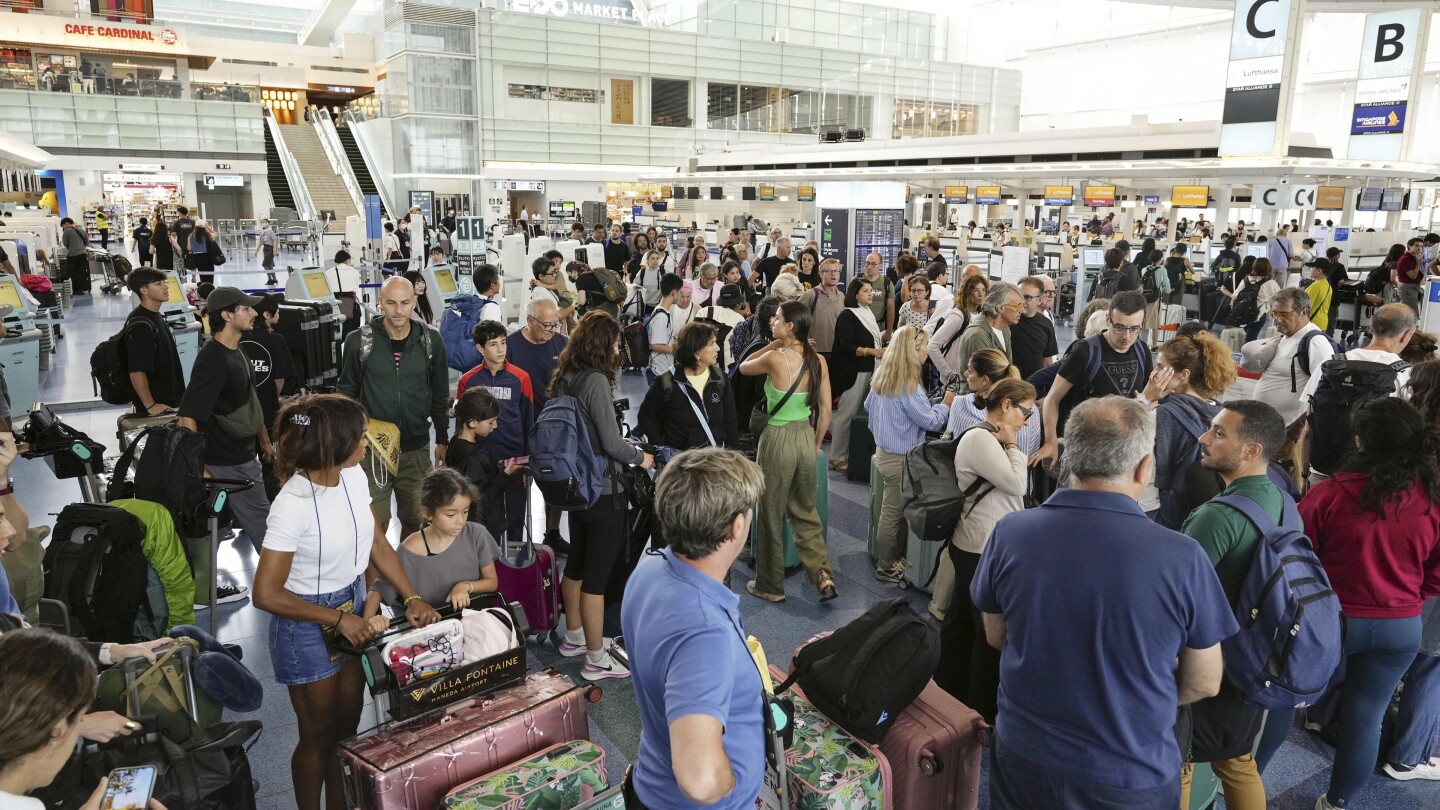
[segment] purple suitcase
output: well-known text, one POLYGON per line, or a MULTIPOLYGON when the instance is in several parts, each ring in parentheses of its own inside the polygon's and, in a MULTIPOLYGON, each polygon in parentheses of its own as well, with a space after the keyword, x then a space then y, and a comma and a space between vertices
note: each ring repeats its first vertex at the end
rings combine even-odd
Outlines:
POLYGON ((434 810, 450 789, 490 772, 503 768, 558 743, 589 738, 587 704, 598 699, 599 690, 591 686, 577 686, 568 678, 550 669, 528 675, 522 683, 480 699, 468 700, 405 721, 388 724, 341 743, 339 752, 345 776, 346 805, 357 810, 434 810))
POLYGON ((894 810, 918 810, 941 807, 957 810, 974 810, 978 805, 982 749, 989 744, 991 728, 976 711, 968 707, 943 690, 932 680, 912 704, 903 711, 886 734, 879 748, 889 763, 893 778, 891 788, 894 810))
POLYGON ((541 640, 556 635, 562 613, 559 588, 561 575, 559 559, 551 547, 534 543, 531 537, 529 495, 527 489, 525 529, 527 541, 519 551, 519 557, 512 556, 507 537, 502 556, 496 560, 496 571, 499 591, 507 601, 518 602, 523 608, 531 633, 541 640), (524 564, 517 564, 517 559, 524 559, 524 564))

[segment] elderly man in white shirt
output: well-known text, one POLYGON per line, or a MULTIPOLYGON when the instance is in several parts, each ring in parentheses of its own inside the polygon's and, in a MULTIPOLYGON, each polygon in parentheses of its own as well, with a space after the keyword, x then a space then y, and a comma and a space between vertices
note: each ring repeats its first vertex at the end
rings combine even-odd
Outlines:
MULTIPOLYGON (((1366 347, 1345 351, 1343 357, 1348 360, 1367 361, 1387 365, 1403 361, 1400 355, 1405 349, 1418 326, 1416 313, 1408 305, 1395 303, 1380 307, 1375 312, 1370 325, 1372 340, 1366 347)), ((1407 367, 1397 373, 1394 395, 1402 395, 1409 380, 1411 369, 1407 367)), ((1322 376, 1317 370, 1304 389, 1304 398, 1307 403, 1313 396, 1322 376)))

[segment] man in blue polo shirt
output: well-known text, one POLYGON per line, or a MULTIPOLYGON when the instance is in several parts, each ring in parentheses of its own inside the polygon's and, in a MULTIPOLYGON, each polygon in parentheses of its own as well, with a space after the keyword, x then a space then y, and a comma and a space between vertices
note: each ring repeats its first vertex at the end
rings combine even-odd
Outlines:
POLYGON ((645 554, 627 584, 622 610, 622 626, 630 653, 630 667, 642 724, 638 755, 625 784, 630 806, 684 810, 701 807, 734 810, 753 809, 763 784, 766 754, 761 678, 747 646, 737 596, 722 581, 745 543, 764 481, 759 467, 732 450, 707 448, 683 453, 667 464, 656 485, 656 512, 669 546, 657 554, 645 554))
MULTIPOLYGON (((537 418, 548 400, 547 392, 561 352, 568 343, 568 338, 558 332, 561 320, 556 302, 542 298, 533 298, 527 307, 525 321, 521 327, 510 334, 507 343, 507 359, 513 365, 523 370, 529 375, 537 418)), ((546 531, 543 542, 562 556, 568 555, 569 545, 559 532, 561 509, 546 505, 546 531)))
POLYGON ((1067 424, 1065 462, 1074 483, 1051 496, 1042 507, 1010 514, 996 523, 971 586, 972 601, 983 612, 988 641, 1002 652, 996 736, 992 750, 991 807, 1033 810, 1103 808, 1172 810, 1179 805, 1181 759, 1173 731, 1178 706, 1217 694, 1223 675, 1219 643, 1239 630, 1213 567, 1198 543, 1149 520, 1136 501, 1153 477, 1154 420, 1143 403, 1111 395, 1077 405, 1067 424))

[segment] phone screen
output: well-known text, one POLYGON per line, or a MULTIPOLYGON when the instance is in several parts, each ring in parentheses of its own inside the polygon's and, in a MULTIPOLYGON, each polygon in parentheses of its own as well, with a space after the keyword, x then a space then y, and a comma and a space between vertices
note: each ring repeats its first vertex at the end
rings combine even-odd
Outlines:
POLYGON ((105 796, 100 806, 116 810, 144 810, 149 806, 157 776, 157 770, 152 766, 117 768, 110 773, 105 796))

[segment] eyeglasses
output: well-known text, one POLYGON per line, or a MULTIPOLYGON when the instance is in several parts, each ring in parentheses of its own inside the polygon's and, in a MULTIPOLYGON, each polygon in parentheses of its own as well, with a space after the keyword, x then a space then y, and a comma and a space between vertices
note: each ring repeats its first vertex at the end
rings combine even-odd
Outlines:
POLYGON ((1144 329, 1143 325, 1127 327, 1111 324, 1110 329, 1120 334, 1138 336, 1144 329))
POLYGON ((1024 308, 1024 302, 1013 302, 1011 303, 1007 303, 1000 306, 1001 309, 1005 309, 1020 310, 1024 308))
POLYGON ((1278 311, 1273 309, 1268 311, 1268 314, 1275 319, 1287 318, 1297 314, 1297 312, 1293 310, 1287 311, 1278 311))
POLYGON ((1028 421, 1034 413, 1035 408, 1029 408, 1016 404, 1015 406, 1022 414, 1025 420, 1028 421))
POLYGON ((544 329, 549 330, 554 330, 558 328, 560 322, 547 322, 541 321, 533 315, 527 315, 528 319, 534 322, 544 329))
POLYGON ((1046 290, 1041 293, 1041 297, 1054 297, 1057 291, 1053 290, 1046 290))
POLYGON ((1027 303, 1040 298, 1043 297, 1043 293, 1038 295, 1022 295, 1023 301, 1027 303))

